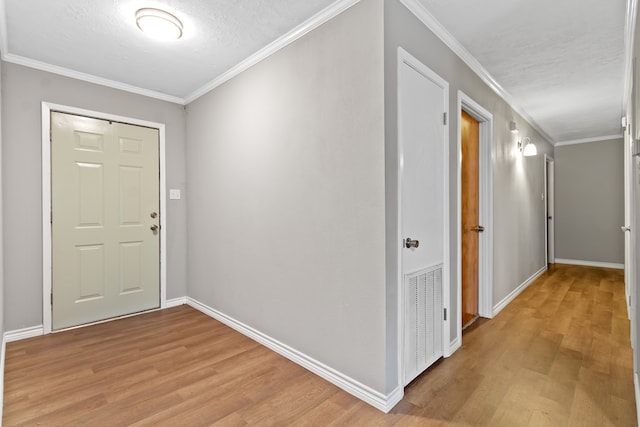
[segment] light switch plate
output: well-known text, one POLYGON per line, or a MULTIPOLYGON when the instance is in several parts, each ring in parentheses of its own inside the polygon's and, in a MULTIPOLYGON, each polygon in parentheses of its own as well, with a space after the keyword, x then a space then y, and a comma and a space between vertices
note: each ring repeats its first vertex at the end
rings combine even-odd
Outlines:
POLYGON ((170 201, 171 200, 177 200, 181 199, 181 190, 179 189, 170 189, 169 194, 170 201))

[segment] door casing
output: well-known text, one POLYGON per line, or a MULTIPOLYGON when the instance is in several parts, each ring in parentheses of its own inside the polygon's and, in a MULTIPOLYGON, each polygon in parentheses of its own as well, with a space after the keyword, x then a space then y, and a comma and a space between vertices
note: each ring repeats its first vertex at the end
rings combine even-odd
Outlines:
POLYGON ((51 198, 51 177, 50 112, 54 111, 94 118, 114 121, 159 129, 160 178, 160 266, 160 308, 166 308, 166 228, 167 220, 166 197, 166 170, 165 147, 165 125, 163 124, 83 109, 42 101, 42 201, 43 281, 43 333, 47 334, 52 332, 52 316, 51 303, 52 281, 52 269, 51 198))
MULTIPOLYGON (((443 249, 444 253, 443 268, 443 307, 450 314, 450 246, 449 237, 450 233, 449 204, 450 193, 449 176, 449 84, 438 75, 401 47, 397 47, 398 57, 397 67, 398 77, 402 66, 406 64, 427 77, 442 88, 443 96, 444 113, 447 117, 447 122, 444 129, 443 169, 444 173, 444 195, 446 202, 444 207, 444 232, 443 249)), ((397 189, 397 234, 398 238, 397 247, 397 285, 398 307, 397 319, 398 329, 398 381, 400 390, 404 390, 404 336, 405 332, 404 321, 405 310, 404 303, 405 299, 402 263, 402 188, 402 174, 403 170, 402 159, 403 152, 402 139, 399 134, 398 140, 397 189)), ((451 317, 449 314, 443 324, 443 349, 444 357, 449 357, 453 352, 450 345, 450 325, 451 317)), ((398 120, 403 115, 398 101, 398 120)), ((400 78, 398 78, 398 94, 400 91, 400 78)))
POLYGON ((479 235, 478 290, 478 306, 479 316, 486 318, 493 318, 493 185, 492 162, 493 134, 493 115, 470 97, 462 91, 458 91, 457 102, 457 115, 458 119, 457 136, 457 232, 457 315, 455 320, 458 339, 457 348, 462 344, 462 233, 461 224, 462 214, 461 210, 462 202, 461 174, 462 146, 461 124, 459 118, 463 110, 480 123, 479 136, 479 224, 485 227, 485 231, 479 235))

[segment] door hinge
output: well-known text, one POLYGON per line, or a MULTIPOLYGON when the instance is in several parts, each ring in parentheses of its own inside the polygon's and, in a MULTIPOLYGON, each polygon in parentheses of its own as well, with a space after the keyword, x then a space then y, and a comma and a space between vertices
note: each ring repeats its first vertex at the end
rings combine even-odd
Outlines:
POLYGON ((445 111, 443 114, 443 125, 447 125, 447 114, 445 111))
POLYGON ((52 225, 53 219, 53 214, 51 209, 50 214, 50 222, 52 225))
POLYGON ((53 304, 53 293, 51 293, 50 296, 50 302, 52 306, 53 304))
POLYGON ((447 310, 448 309, 444 308, 444 321, 448 320, 447 319, 447 310))

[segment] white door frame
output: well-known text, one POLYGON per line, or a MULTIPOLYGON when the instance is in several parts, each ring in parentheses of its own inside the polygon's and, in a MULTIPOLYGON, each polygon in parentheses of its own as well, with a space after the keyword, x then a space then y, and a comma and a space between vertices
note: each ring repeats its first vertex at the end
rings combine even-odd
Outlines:
POLYGON ((462 91, 458 91, 457 102, 457 219, 457 308, 456 328, 460 346, 462 342, 462 232, 461 225, 462 189, 461 182, 462 174, 461 165, 462 159, 461 122, 460 117, 463 110, 479 122, 479 223, 485 227, 485 232, 479 234, 478 305, 479 316, 486 318, 493 318, 493 175, 492 171, 493 129, 493 115, 470 97, 462 91))
MULTIPOLYGON (((402 137, 398 131, 397 163, 397 216, 397 231, 398 235, 397 250, 397 257, 398 273, 397 278, 398 312, 398 380, 400 389, 404 389, 404 320, 405 310, 404 305, 405 301, 402 262, 402 192, 403 152, 402 137)), ((445 199, 444 214, 444 230, 443 289, 443 308, 450 314, 450 249, 449 190, 449 119, 444 126, 444 152, 443 156, 444 170, 444 195, 445 199)), ((446 81, 401 47, 398 47, 398 61, 397 65, 398 87, 398 126, 402 115, 400 99, 401 68, 404 63, 427 77, 443 89, 444 113, 448 118, 449 106, 449 85, 446 81)), ((450 342, 450 318, 449 314, 443 324, 443 349, 444 357, 449 357, 452 353, 450 342)))
POLYGON ((160 308, 166 308, 166 228, 167 220, 166 197, 165 124, 141 120, 78 108, 46 102, 42 102, 42 215, 43 265, 43 331, 45 335, 52 332, 52 316, 51 303, 52 281, 51 275, 52 271, 51 198, 51 173, 50 112, 55 111, 99 119, 119 122, 158 129, 159 133, 160 179, 160 302, 160 308))
POLYGON ((545 259, 546 261, 545 266, 550 263, 555 263, 555 222, 552 229, 553 233, 549 234, 549 222, 548 217, 551 216, 553 221, 555 221, 555 205, 554 192, 555 168, 554 159, 548 155, 544 153, 544 175, 545 219, 545 259), (549 206, 551 200, 552 211, 549 213, 549 206), (553 249, 550 254, 549 248, 553 249), (550 187, 552 191, 548 191, 550 187))

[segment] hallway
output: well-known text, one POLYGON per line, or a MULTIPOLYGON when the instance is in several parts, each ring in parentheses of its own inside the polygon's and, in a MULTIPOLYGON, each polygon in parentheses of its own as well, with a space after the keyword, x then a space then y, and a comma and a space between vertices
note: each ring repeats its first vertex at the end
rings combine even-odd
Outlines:
POLYGON ((631 350, 622 271, 556 264, 491 321, 481 319, 465 332, 463 347, 448 359, 442 360, 406 388, 404 400, 386 415, 291 362, 187 306, 8 344, 6 356, 4 425, 315 425, 389 425, 593 426, 631 426, 636 424, 631 350))

